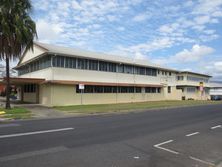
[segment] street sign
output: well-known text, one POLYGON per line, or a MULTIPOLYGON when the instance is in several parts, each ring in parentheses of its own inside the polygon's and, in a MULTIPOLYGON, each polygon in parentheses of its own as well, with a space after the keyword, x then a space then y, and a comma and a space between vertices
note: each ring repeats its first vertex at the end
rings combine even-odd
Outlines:
POLYGON ((84 90, 84 84, 79 84, 79 88, 80 90, 84 90))
POLYGON ((203 82, 200 82, 199 87, 201 92, 203 92, 204 88, 203 82))

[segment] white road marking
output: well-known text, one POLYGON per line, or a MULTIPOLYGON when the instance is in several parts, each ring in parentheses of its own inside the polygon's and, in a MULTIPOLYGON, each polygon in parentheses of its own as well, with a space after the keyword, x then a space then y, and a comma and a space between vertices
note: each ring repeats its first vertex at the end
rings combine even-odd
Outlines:
POLYGON ((173 140, 169 140, 155 145, 154 146, 154 147, 168 152, 175 154, 180 154, 178 152, 171 150, 160 146, 166 144, 173 142, 173 140))
POLYGON ((65 131, 72 130, 75 128, 68 127, 70 128, 55 129, 50 130, 36 131, 32 132, 20 133, 14 134, 4 135, 0 135, 0 139, 5 138, 17 137, 22 136, 33 135, 38 134, 49 133, 56 132, 65 131))
POLYGON ((193 133, 187 134, 186 136, 188 137, 193 136, 199 134, 199 132, 195 132, 193 133))
POLYGON ((132 158, 136 159, 139 159, 141 157, 138 156, 136 156, 132 158))
POLYGON ((58 146, 60 147, 56 147, 40 150, 34 151, 22 153, 13 155, 6 156, 4 157, 0 157, 0 162, 15 160, 19 159, 26 158, 34 156, 46 154, 55 153, 62 151, 65 151, 69 149, 63 146, 58 146))
POLYGON ((191 156, 189 156, 190 159, 200 162, 204 164, 211 165, 209 166, 214 166, 216 165, 210 162, 205 161, 191 156))
POLYGON ((222 126, 220 125, 216 125, 218 126, 211 127, 212 130, 217 128, 221 128, 222 126))
POLYGON ((153 146, 158 147, 165 144, 173 142, 173 140, 169 140, 155 145, 153 146))

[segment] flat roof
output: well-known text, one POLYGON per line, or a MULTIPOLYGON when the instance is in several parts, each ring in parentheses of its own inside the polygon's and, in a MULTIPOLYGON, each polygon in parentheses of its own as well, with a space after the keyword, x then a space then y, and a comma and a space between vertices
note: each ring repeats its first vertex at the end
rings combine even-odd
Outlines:
POLYGON ((205 74, 199 73, 188 71, 182 71, 178 73, 185 74, 191 74, 203 76, 208 77, 212 77, 212 76, 205 74))

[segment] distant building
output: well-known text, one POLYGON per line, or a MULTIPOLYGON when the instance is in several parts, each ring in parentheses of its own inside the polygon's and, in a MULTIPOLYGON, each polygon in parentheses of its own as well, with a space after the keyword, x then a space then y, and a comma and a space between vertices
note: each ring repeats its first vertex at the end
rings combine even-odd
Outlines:
POLYGON ((19 97, 22 101, 42 104, 47 106, 68 105, 93 104, 117 103, 140 102, 146 101, 169 100, 194 99, 200 100, 201 99, 205 100, 210 98, 209 93, 209 78, 212 76, 191 72, 183 72, 176 70, 163 67, 144 61, 104 54, 78 50, 70 48, 39 43, 34 43, 34 51, 29 51, 24 54, 18 64, 15 68, 18 72, 18 78, 12 78, 11 82, 17 86, 19 97))
POLYGON ((222 83, 220 82, 211 82, 210 85, 210 95, 212 100, 222 100, 222 83))

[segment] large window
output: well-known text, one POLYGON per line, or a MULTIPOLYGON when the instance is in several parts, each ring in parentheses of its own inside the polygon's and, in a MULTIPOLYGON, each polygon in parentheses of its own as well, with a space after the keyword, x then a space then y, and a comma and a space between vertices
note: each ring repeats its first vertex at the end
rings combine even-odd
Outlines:
POLYGON ((187 92, 190 93, 195 93, 197 89, 194 87, 187 87, 187 92))
POLYGON ((208 79, 206 78, 199 77, 189 76, 188 74, 187 79, 189 81, 202 82, 208 82, 208 79))
MULTIPOLYGON (((125 86, 99 86, 89 85, 85 85, 85 89, 82 92, 83 93, 118 93, 116 92, 121 93, 141 93, 142 91, 142 87, 125 86)), ((161 93, 161 88, 155 87, 146 87, 145 89, 145 93, 161 93)), ((77 84, 76 89, 76 93, 81 93, 81 90, 79 88, 77 84)))
POLYGON ((78 58, 77 61, 77 68, 80 69, 88 69, 88 60, 86 59, 82 59, 78 58))
POLYGON ((89 70, 98 70, 98 61, 96 60, 89 60, 89 70))
POLYGON ((114 72, 130 74, 145 75, 153 76, 157 76, 157 69, 139 66, 136 66, 128 64, 117 63, 102 61, 89 59, 79 58, 69 56, 51 55, 47 55, 32 62, 19 68, 18 67, 18 71, 19 75, 43 69, 49 67, 54 66, 52 67, 71 68, 76 69, 93 70, 97 71, 114 72))
POLYGON ((36 92, 36 85, 34 84, 28 84, 24 85, 24 92, 27 93, 32 93, 36 92))

